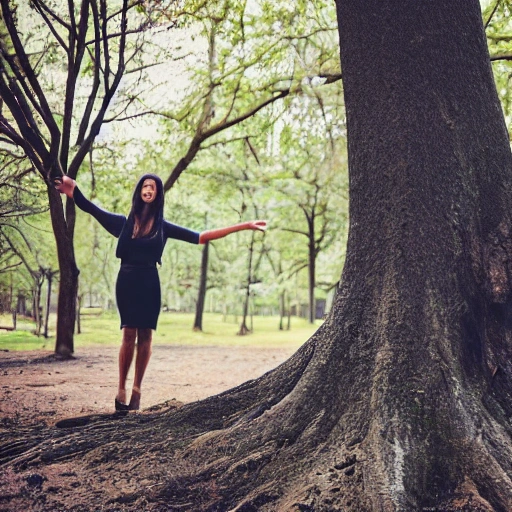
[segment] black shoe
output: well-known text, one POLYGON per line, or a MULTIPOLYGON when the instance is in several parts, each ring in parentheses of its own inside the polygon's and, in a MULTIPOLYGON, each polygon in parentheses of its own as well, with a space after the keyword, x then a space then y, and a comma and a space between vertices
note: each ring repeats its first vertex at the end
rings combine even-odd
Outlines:
POLYGON ((115 410, 118 411, 126 411, 130 410, 130 409, 129 405, 121 402, 116 398, 115 399, 115 410))

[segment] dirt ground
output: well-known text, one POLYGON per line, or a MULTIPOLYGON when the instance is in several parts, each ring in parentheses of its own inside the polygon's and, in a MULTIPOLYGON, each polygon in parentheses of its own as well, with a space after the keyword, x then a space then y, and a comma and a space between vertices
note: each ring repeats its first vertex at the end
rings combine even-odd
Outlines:
MULTIPOLYGON (((117 347, 91 347, 77 349, 74 359, 66 361, 56 360, 51 352, 40 351, 20 352, 0 352, 0 420, 4 426, 11 424, 31 425, 38 422, 50 425, 64 418, 89 414, 114 412, 114 396, 117 390, 117 347)), ((195 401, 221 392, 263 374, 287 359, 295 350, 291 348, 255 348, 248 346, 233 347, 177 346, 155 345, 143 384, 141 406, 141 413, 155 405, 171 400, 185 403, 195 401)), ((131 389, 132 370, 126 390, 131 389)))
MULTIPOLYGON (((52 438, 76 440, 76 430, 68 429, 70 421, 76 428, 76 417, 80 417, 79 421, 102 421, 101 413, 107 413, 109 418, 114 418, 114 399, 117 389, 117 369, 118 347, 93 347, 78 348, 74 359, 65 361, 57 360, 52 352, 37 351, 25 352, 0 352, 0 462, 9 462, 15 454, 31 448, 24 445, 44 432, 52 438)), ((0 510, 8 512, 86 512, 136 510, 148 510, 146 502, 124 503, 138 489, 150 489, 161 484, 150 479, 152 463, 145 469, 139 466, 135 472, 131 458, 116 452, 116 460, 98 472, 95 463, 89 465, 79 458, 68 461, 57 460, 36 470, 29 468, 14 469, 8 465, 0 468, 0 510), (112 479, 105 476, 104 471, 110 472, 112 479)), ((275 367, 292 355, 295 349, 267 349, 244 346, 233 347, 177 346, 156 345, 143 384, 141 410, 130 418, 144 422, 145 418, 218 393, 259 376, 275 367)), ((118 430, 123 439, 126 422, 120 423, 107 424, 110 437, 118 430)), ((170 507, 164 505, 160 510, 186 510, 190 512, 195 508, 170 507)), ((129 376, 128 390, 131 386, 132 370, 129 376)), ((112 442, 101 445, 108 449, 112 442)))

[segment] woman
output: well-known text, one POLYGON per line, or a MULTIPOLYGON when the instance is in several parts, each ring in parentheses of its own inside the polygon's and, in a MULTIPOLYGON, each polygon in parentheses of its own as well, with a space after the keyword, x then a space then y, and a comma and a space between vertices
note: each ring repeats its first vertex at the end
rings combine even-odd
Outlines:
POLYGON ((251 221, 223 228, 206 231, 200 233, 166 222, 163 217, 164 195, 162 182, 159 177, 153 174, 145 174, 138 182, 133 195, 131 211, 128 217, 103 210, 92 203, 83 196, 74 180, 65 175, 56 182, 56 189, 73 199, 79 208, 95 217, 108 232, 118 238, 116 256, 122 260, 116 284, 116 298, 121 320, 122 340, 119 356, 119 383, 115 404, 116 410, 138 410, 140 406, 142 380, 151 354, 152 331, 156 329, 160 308, 160 284, 156 263, 161 263, 161 257, 167 239, 172 238, 196 244, 203 244, 210 240, 221 238, 233 232, 249 229, 265 231, 266 221, 251 221), (137 346, 134 381, 130 401, 126 404, 126 378, 137 346))

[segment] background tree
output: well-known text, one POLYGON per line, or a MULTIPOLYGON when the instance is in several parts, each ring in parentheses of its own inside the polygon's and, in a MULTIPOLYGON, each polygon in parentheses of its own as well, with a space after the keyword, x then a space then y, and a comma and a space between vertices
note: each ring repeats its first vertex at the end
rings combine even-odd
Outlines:
POLYGON ((33 225, 38 225, 34 217, 48 210, 43 201, 33 191, 38 188, 35 173, 27 159, 6 147, 0 154, 0 288, 2 292, 2 309, 9 312, 25 314, 30 312, 36 321, 36 325, 40 328, 39 307, 39 292, 43 278, 39 268, 39 263, 35 261, 36 255, 40 251, 36 248, 38 237, 34 236, 33 225), (26 306, 32 297, 32 306, 26 306), (28 222, 28 218, 34 219, 32 224, 28 222))
POLYGON ((189 77, 185 98, 180 96, 164 109, 150 109, 148 113, 157 113, 166 119, 160 144, 167 146, 172 139, 172 154, 169 159, 171 171, 165 181, 165 190, 169 190, 202 150, 247 137, 248 121, 267 107, 293 95, 301 94, 305 84, 315 79, 327 84, 341 80, 336 52, 335 35, 336 27, 332 16, 325 15, 322 2, 312 4, 302 3, 298 11, 290 9, 283 3, 268 4, 225 0, 221 2, 192 2, 180 13, 173 12, 184 24, 195 23, 190 26, 199 31, 196 42, 203 41, 204 52, 194 55, 187 69, 189 77))
MULTIPOLYGON (((145 166, 150 157, 155 169, 170 166, 175 177, 169 185, 175 182, 177 169, 180 174, 194 160, 200 169, 203 159, 197 159, 203 149, 207 159, 215 155, 216 148, 252 138, 258 130, 265 130, 290 106, 285 105, 264 115, 265 121, 254 121, 256 116, 266 111, 265 107, 291 94, 304 94, 312 77, 323 82, 336 82, 340 78, 339 65, 333 57, 335 53, 333 18, 322 14, 322 9, 316 10, 304 4, 298 13, 278 5, 271 11, 252 10, 244 3, 225 2, 208 5, 190 2, 181 11, 169 5, 161 8, 163 27, 166 22, 166 15, 170 16, 172 27, 184 23, 192 31, 199 25, 196 46, 205 49, 204 53, 196 52, 188 70, 190 94, 175 105, 171 102, 165 109, 151 109, 138 113, 131 112, 133 105, 128 107, 123 115, 131 119, 144 114, 159 114, 168 119, 163 126, 163 136, 148 147, 147 154, 141 161, 145 166), (305 27, 310 31, 315 43, 306 42, 305 27), (276 22, 287 29, 275 31, 276 22), (272 34, 270 42, 260 36, 272 34), (312 19, 321 26, 313 28, 312 19), (196 24, 188 26, 190 19, 194 19, 196 24), (175 164, 180 153, 185 155, 175 164)), ((190 294, 178 289, 176 281, 172 287, 178 293, 190 294)), ((176 45, 175 40, 170 45, 172 52, 176 45)), ((266 133, 258 133, 264 140, 266 133)), ((184 225, 191 223, 185 218, 184 225)), ((190 275, 185 280, 190 281, 190 275)))
POLYGON ((285 208, 288 212, 293 201, 294 207, 299 209, 303 218, 295 228, 296 221, 287 223, 289 227, 282 228, 283 230, 305 237, 307 242, 308 298, 308 317, 310 323, 314 323, 316 316, 315 298, 317 263, 317 259, 320 253, 331 245, 335 239, 339 237, 342 232, 344 214, 340 199, 341 189, 336 184, 343 184, 339 177, 339 172, 335 175, 337 169, 333 167, 334 158, 323 162, 313 160, 307 150, 304 156, 303 162, 298 168, 288 169, 286 173, 291 177, 279 180, 281 184, 278 188, 282 194, 286 194, 285 208), (337 207, 333 206, 337 203, 337 207))
POLYGON ((200 278, 198 293, 198 297, 196 303, 196 309, 193 327, 194 331, 203 331, 203 315, 204 311, 207 287, 208 262, 209 254, 209 242, 207 241, 204 245, 202 252, 200 278))
POLYGON ((56 352, 65 357, 73 353, 73 336, 78 279, 73 243, 75 216, 74 202, 67 200, 65 216, 60 195, 51 185, 51 178, 64 173, 75 179, 81 165, 90 150, 105 120, 107 111, 130 62, 134 62, 140 50, 140 42, 128 40, 129 34, 140 32, 146 26, 147 18, 133 18, 128 26, 128 13, 142 2, 109 2, 84 0, 75 6, 72 2, 65 7, 58 8, 43 0, 31 0, 30 4, 22 6, 8 0, 1 0, 0 81, 0 94, 2 98, 0 121, 0 135, 30 160, 42 179, 48 184, 48 202, 56 241, 60 275, 56 352), (58 66, 62 56, 65 62, 64 70, 58 66), (65 91, 58 90, 58 83, 65 83, 65 91), (83 102, 78 98, 86 91, 86 98, 83 102))

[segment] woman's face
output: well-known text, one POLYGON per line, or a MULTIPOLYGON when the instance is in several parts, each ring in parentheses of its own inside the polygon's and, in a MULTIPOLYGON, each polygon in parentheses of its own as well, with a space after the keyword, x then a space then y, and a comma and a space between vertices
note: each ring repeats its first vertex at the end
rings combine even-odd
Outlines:
POLYGON ((145 179, 142 186, 141 192, 141 196, 142 200, 146 203, 152 203, 155 199, 157 195, 157 189, 155 180, 151 179, 145 179))

